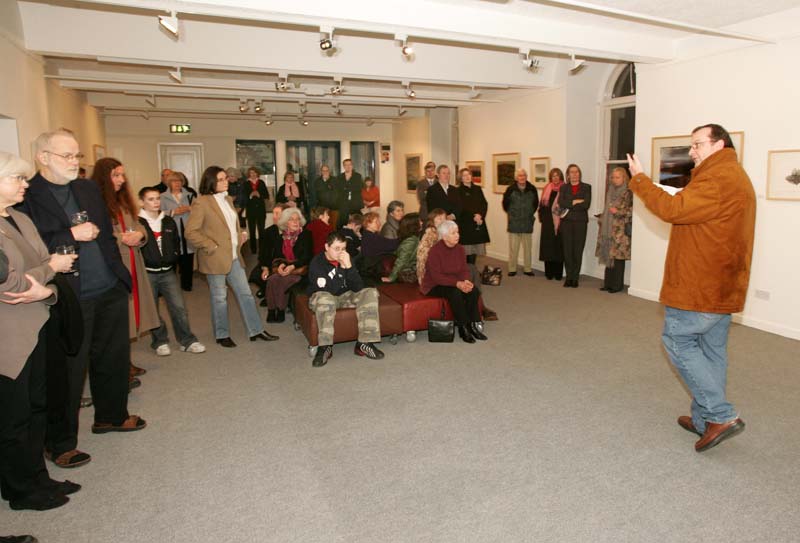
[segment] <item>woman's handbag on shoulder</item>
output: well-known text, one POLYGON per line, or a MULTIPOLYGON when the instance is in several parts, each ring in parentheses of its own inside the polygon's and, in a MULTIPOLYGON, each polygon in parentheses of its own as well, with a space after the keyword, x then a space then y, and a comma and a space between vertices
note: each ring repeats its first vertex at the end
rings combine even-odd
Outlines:
POLYGON ((428 342, 446 342, 451 343, 454 341, 455 331, 454 321, 450 320, 445 320, 445 311, 444 302, 442 299, 441 306, 441 319, 428 319, 428 342))

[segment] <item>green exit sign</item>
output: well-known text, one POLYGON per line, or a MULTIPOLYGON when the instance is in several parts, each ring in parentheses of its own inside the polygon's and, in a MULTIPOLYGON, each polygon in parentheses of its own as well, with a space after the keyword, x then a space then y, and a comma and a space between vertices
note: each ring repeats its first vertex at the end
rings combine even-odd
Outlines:
POLYGON ((170 124, 170 133, 175 134, 186 134, 191 132, 191 124, 170 124))

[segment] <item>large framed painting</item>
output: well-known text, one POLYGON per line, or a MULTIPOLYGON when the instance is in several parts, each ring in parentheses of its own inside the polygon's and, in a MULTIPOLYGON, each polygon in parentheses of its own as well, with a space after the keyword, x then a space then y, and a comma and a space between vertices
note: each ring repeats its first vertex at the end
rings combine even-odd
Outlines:
MULTIPOLYGON (((694 163, 689 154, 691 146, 691 135, 681 135, 683 136, 656 137, 652 139, 652 179, 660 184, 682 189, 687 185, 691 177, 691 171, 694 167, 694 163)), ((744 132, 730 132, 740 165, 743 158, 744 132)))
POLYGON ((497 153, 493 155, 493 192, 498 193, 504 193, 507 187, 511 185, 515 182, 515 172, 519 167, 521 160, 520 153, 497 153))
POLYGON ((548 174, 550 170, 550 157, 530 157, 530 169, 529 178, 531 183, 538 189, 543 189, 546 185, 548 181, 548 174))
POLYGON ((800 149, 793 150, 781 150, 769 151, 768 156, 767 189, 767 199, 774 200, 800 200, 800 149))
POLYGON ((484 161, 465 161, 465 167, 470 171, 472 178, 472 183, 481 186, 483 185, 484 171, 485 165, 484 161))
POLYGON ((422 178, 422 154, 405 154, 405 175, 407 192, 415 192, 418 181, 422 178))

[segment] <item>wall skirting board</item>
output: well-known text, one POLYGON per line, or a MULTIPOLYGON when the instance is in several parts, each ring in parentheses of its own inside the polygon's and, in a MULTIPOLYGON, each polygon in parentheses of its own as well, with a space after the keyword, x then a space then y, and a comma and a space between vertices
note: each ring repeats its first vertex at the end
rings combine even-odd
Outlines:
MULTIPOLYGON (((800 340, 800 330, 769 321, 762 320, 738 313, 732 316, 733 322, 764 331, 792 339, 800 340)), ((659 294, 655 292, 641 289, 629 288, 628 293, 629 295, 652 301, 658 302, 659 294)))

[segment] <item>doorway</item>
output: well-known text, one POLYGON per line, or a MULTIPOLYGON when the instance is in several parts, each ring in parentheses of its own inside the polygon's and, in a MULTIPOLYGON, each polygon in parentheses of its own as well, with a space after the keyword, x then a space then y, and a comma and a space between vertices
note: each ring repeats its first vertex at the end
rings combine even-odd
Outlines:
POLYGON ((319 177, 319 170, 322 165, 327 165, 330 169, 332 177, 338 175, 339 171, 340 149, 340 142, 322 141, 286 141, 286 157, 287 169, 290 168, 298 174, 298 180, 307 196, 310 207, 315 207, 317 203, 312 183, 319 177))
POLYGON ((159 172, 166 168, 183 173, 187 178, 189 184, 194 190, 198 188, 204 161, 204 151, 203 144, 193 143, 158 143, 159 165, 159 172))
POLYGON ((16 120, 11 118, 0 115, 0 151, 11 153, 20 157, 19 141, 16 120))

